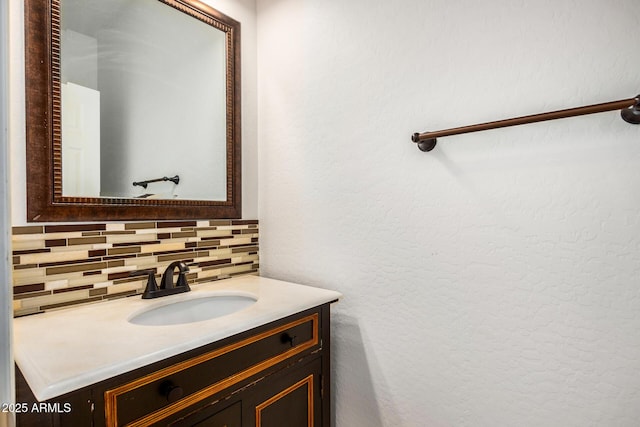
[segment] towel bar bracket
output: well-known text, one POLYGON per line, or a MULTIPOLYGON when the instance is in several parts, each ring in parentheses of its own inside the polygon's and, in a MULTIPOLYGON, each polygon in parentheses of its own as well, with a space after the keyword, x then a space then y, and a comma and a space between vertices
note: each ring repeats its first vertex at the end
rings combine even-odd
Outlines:
POLYGON ((627 122, 631 124, 640 124, 640 94, 635 99, 635 104, 627 108, 621 110, 621 117, 627 122))
POLYGON ((412 137, 412 141, 417 143, 418 148, 422 151, 424 152, 428 152, 434 149, 437 143, 437 139, 436 138, 432 138, 424 140, 420 140, 419 137, 419 133, 414 133, 412 137))

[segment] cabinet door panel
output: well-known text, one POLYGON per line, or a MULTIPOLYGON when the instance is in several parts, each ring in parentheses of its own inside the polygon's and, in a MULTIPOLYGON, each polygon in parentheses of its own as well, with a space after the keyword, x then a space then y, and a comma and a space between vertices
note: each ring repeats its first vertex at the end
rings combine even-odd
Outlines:
POLYGON ((316 359, 292 370, 286 370, 274 375, 266 382, 255 390, 246 406, 245 420, 254 420, 244 425, 259 427, 320 427, 322 414, 321 385, 321 370, 320 359, 316 359))
POLYGON ((197 423, 193 424, 194 427, 242 427, 242 422, 241 403, 238 402, 233 405, 197 423))
POLYGON ((282 427, 286 422, 286 426, 306 427, 313 424, 313 376, 312 374, 296 383, 259 405, 256 409, 257 426, 264 427, 282 427))

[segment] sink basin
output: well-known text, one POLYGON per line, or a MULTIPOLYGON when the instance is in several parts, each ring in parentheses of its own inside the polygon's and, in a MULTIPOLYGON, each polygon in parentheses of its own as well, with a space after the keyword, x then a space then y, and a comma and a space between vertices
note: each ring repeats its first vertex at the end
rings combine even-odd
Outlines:
POLYGON ((244 295, 207 295, 179 301, 148 309, 133 315, 128 321, 134 324, 152 326, 163 326, 181 324, 203 321, 231 314, 253 305, 256 301, 255 297, 244 295))

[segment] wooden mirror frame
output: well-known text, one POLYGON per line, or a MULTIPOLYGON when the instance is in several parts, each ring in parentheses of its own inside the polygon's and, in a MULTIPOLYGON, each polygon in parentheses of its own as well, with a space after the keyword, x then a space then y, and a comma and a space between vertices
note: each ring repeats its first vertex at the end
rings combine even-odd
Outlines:
POLYGON ((157 0, 225 32, 227 53, 226 79, 227 99, 226 139, 227 149, 227 201, 120 198, 106 198, 62 196, 61 108, 60 69, 60 0, 25 0, 25 47, 27 212, 27 222, 56 221, 81 221, 190 219, 241 218, 241 124, 240 63, 240 23, 197 0, 157 0))

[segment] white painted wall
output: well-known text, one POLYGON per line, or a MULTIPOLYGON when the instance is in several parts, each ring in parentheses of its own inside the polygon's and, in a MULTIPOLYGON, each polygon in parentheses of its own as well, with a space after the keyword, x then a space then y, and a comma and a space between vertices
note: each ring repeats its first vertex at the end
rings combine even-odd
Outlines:
MULTIPOLYGON (((205 0, 204 2, 241 22, 242 88, 242 153, 243 193, 242 198, 243 218, 252 219, 257 217, 258 166, 257 161, 257 76, 256 53, 256 13, 255 0, 205 0)), ((8 0, 11 24, 9 46, 9 82, 13 90, 10 96, 9 123, 12 129, 10 140, 10 169, 12 197, 12 205, 11 216, 13 225, 26 225, 26 167, 24 103, 24 43, 23 0, 8 0)))
POLYGON ((640 22, 638 0, 540 0, 533 2, 498 0, 489 2, 434 0, 373 1, 369 0, 258 0, 258 23, 261 261, 261 274, 340 290, 345 298, 334 306, 334 355, 335 417, 337 426, 637 426, 640 418, 640 126, 626 124, 614 112, 441 139, 434 152, 419 152, 409 140, 412 133, 633 97, 640 92, 640 57, 630 35, 640 22))
MULTIPOLYGON (((7 48, 9 44, 9 12, 6 2, 0 2, 0 344, 0 396, 0 403, 8 403, 15 402, 12 343, 12 298, 10 258, 10 232, 11 228, 10 215, 10 196, 8 166, 8 98, 7 94, 10 90, 8 82, 8 61, 7 48)), ((0 411, 0 427, 8 427, 14 424, 13 415, 7 412, 0 411)))
POLYGON ((61 78, 61 83, 65 84, 70 82, 90 89, 99 90, 98 83, 98 44, 96 38, 70 29, 65 29, 63 23, 60 46, 62 59, 60 72, 61 78))
POLYGON ((8 125, 11 130, 8 141, 9 145, 9 181, 11 189, 11 219, 12 225, 26 225, 26 147, 25 140, 26 136, 25 121, 24 36, 24 2, 20 0, 7 0, 7 5, 9 10, 8 43, 9 48, 7 53, 9 57, 8 76, 10 91, 8 98, 8 125))

